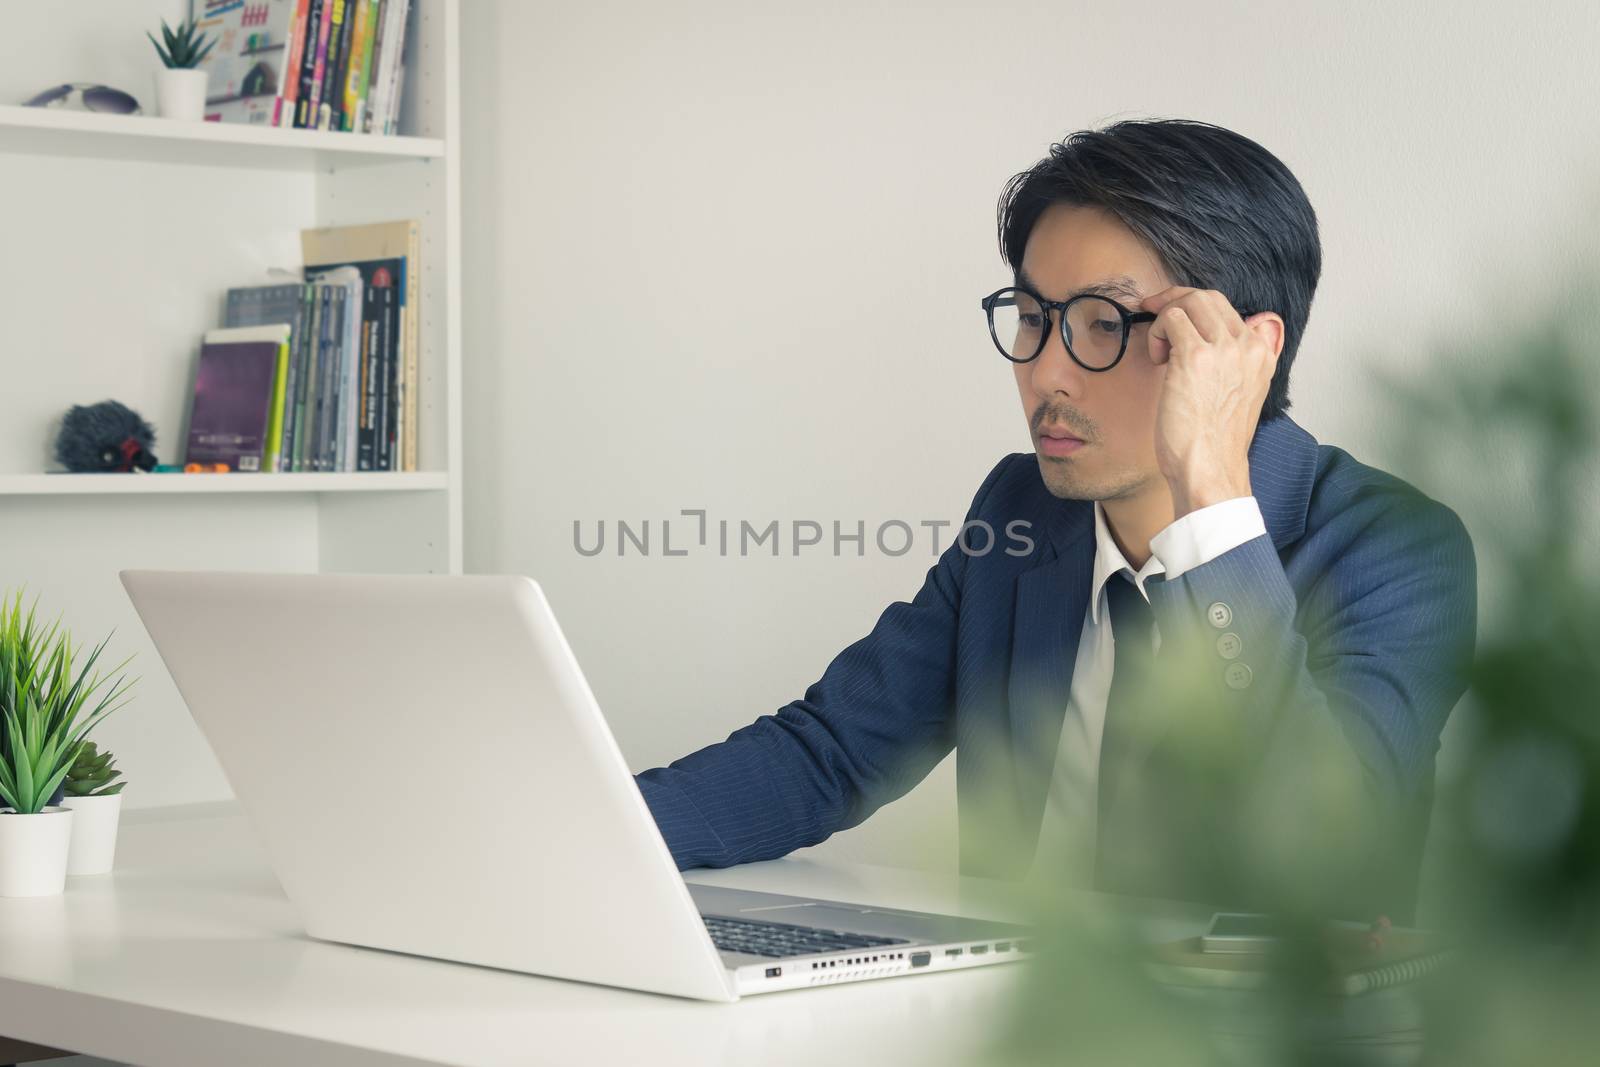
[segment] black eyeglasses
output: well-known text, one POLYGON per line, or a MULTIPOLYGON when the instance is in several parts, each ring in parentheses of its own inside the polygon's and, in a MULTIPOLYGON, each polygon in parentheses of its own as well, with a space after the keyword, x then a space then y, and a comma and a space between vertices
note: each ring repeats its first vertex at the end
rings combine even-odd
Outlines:
POLYGON ((1126 348, 1131 326, 1156 320, 1152 312, 1133 312, 1111 298, 1094 294, 1081 294, 1065 301, 1047 302, 1037 294, 1019 287, 1006 287, 983 298, 982 303, 992 339, 1003 356, 1014 363, 1027 363, 1038 357, 1047 344, 1050 310, 1059 310, 1062 339, 1071 358, 1088 371, 1108 371, 1119 362, 1126 348))
POLYGON ((126 115, 142 115, 142 110, 136 99, 128 93, 107 86, 88 83, 69 83, 50 88, 29 99, 23 106, 32 107, 49 107, 126 115))

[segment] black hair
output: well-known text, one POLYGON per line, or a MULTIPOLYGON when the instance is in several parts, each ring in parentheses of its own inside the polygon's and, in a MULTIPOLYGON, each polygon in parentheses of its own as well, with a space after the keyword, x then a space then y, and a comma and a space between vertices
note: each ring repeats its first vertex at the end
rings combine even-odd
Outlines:
POLYGON ((1289 377, 1322 267, 1316 216, 1299 182, 1282 162, 1251 139, 1221 127, 1193 120, 1123 120, 1099 130, 1078 131, 1050 147, 1049 156, 1007 182, 998 204, 999 249, 1015 273, 1021 268, 1027 239, 1043 210, 1056 203, 1098 207, 1110 212, 1155 252, 1174 284, 1221 291, 1237 309, 1276 312, 1285 322, 1285 337, 1261 416, 1262 423, 1287 412, 1289 377))

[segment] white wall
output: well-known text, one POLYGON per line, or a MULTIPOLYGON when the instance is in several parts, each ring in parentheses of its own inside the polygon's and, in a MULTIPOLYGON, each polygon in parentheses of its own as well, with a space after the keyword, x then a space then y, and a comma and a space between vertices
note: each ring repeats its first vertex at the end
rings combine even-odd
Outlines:
MULTIPOLYGON (((984 335, 977 299, 1007 280, 993 230, 999 188, 1068 131, 1130 116, 1194 117, 1227 126, 1258 140, 1297 173, 1320 217, 1326 267, 1294 377, 1294 415, 1315 434, 1376 462, 1390 442, 1364 361, 1374 351, 1409 374, 1450 375, 1452 354, 1426 345, 1437 329, 1470 325, 1488 286, 1551 286, 1582 233, 1593 239, 1600 166, 1593 45, 1600 20, 1587 2, 1550 3, 1516 17, 1490 3, 1158 3, 1134 6, 1050 3, 773 5, 695 0, 669 5, 606 1, 582 4, 472 3, 464 19, 466 569, 533 574, 544 583, 635 770, 668 761, 798 697, 838 649, 866 632, 886 603, 912 595, 933 558, 925 540, 907 557, 838 558, 817 549, 796 558, 578 556, 572 521, 661 519, 693 506, 736 521, 960 518, 981 478, 1001 454, 1030 447, 1010 375, 984 335)), ((953 759, 910 795, 823 847, 883 862, 947 865, 955 859, 953 759)))

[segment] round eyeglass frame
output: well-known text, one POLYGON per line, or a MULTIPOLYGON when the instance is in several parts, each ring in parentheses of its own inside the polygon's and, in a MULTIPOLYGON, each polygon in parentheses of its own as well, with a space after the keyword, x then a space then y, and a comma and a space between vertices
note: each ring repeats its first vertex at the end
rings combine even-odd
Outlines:
POLYGON ((1049 329, 1041 331, 1039 344, 1034 353, 1024 359, 1012 356, 995 332, 993 309, 997 301, 1006 293, 1023 293, 1039 304, 1048 318, 1051 309, 1058 311, 1059 327, 1064 347, 1072 360, 1086 370, 1094 372, 1109 371, 1117 365, 1125 353, 1132 325, 1154 321, 1158 314, 1150 312, 1133 312, 1111 297, 1095 293, 1083 293, 1064 301, 1047 301, 1031 290, 1017 286, 1008 286, 984 297, 981 303, 992 339, 997 349, 1010 363, 1021 364, 1031 362, 1041 354, 1048 341, 1049 329), (1110 304, 1122 319, 1121 344, 1117 356, 1105 366, 1090 366, 1077 357, 1066 335, 1066 317, 1069 309, 1074 303, 1087 299, 1094 299, 1110 304))

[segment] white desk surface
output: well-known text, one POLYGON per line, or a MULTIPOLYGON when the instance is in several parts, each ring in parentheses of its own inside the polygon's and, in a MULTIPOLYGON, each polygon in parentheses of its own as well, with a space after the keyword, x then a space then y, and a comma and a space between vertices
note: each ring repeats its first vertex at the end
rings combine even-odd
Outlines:
MULTIPOLYGON (((125 812, 114 873, 71 879, 60 897, 0 899, 0 1035, 139 1064, 305 1066, 328 1064, 771 1064, 971 1062, 980 1057, 1008 1012, 1023 963, 754 996, 735 1004, 714 1004, 481 968, 310 940, 266 862, 251 826, 234 802, 125 812)), ((996 918, 1020 918, 995 896, 995 883, 885 867, 819 861, 803 853, 785 859, 685 874, 689 881, 996 918)))

